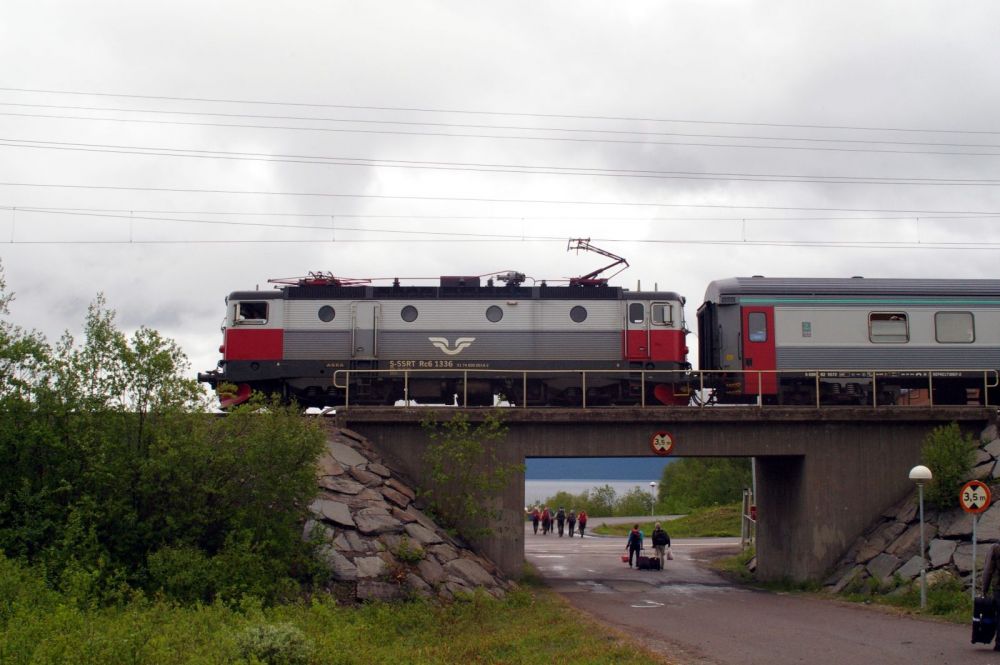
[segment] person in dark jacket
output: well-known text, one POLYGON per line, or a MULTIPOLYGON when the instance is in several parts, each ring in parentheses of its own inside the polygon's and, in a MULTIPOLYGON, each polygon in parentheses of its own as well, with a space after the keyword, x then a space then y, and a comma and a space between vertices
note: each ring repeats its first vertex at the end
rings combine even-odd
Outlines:
MULTIPOLYGON (((991 546, 987 553, 984 566, 982 581, 983 596, 989 597, 993 586, 992 595, 995 607, 1000 605, 1000 543, 991 546)), ((1000 631, 998 631, 994 646, 994 650, 1000 651, 1000 631)))
POLYGON ((638 566, 638 556, 642 549, 643 534, 639 529, 639 525, 635 524, 633 528, 629 533, 626 545, 628 550, 629 562, 629 567, 633 567, 633 559, 635 559, 635 565, 638 566))
POLYGON ((651 535, 651 541, 654 548, 660 561, 660 571, 664 570, 666 558, 666 550, 670 547, 671 541, 668 533, 662 528, 660 523, 656 521, 654 529, 651 535))
POLYGON ((564 535, 564 529, 565 525, 566 515, 565 511, 563 507, 559 507, 559 508, 556 514, 556 521, 558 528, 558 532, 560 538, 564 535))
POLYGON ((537 506, 536 506, 531 510, 530 517, 532 523, 533 529, 534 534, 537 534, 540 520, 540 512, 537 506))
POLYGON ((577 515, 574 509, 571 508, 567 515, 568 531, 568 535, 570 538, 574 537, 574 531, 576 526, 577 520, 577 515))

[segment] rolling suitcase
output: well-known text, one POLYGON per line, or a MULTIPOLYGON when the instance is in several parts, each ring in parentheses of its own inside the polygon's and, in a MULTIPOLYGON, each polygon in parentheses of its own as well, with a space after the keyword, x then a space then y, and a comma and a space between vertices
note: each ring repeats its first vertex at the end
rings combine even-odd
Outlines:
POLYGON ((984 597, 975 597, 974 602, 972 625, 972 643, 983 643, 987 644, 992 641, 997 630, 997 609, 992 598, 984 597))
POLYGON ((660 570, 660 562, 658 557, 654 557, 638 555, 637 568, 641 570, 660 570))

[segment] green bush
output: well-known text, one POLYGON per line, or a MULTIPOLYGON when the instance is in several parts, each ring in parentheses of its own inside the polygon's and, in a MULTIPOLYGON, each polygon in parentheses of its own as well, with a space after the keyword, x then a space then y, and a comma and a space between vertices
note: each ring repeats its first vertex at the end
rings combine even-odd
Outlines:
POLYGON ((957 507, 959 491, 969 475, 975 460, 976 443, 970 434, 963 435, 956 422, 934 429, 925 439, 922 451, 922 461, 933 472, 933 480, 925 487, 925 498, 930 505, 939 508, 948 509, 957 507))
POLYGON ((315 493, 315 461, 325 440, 317 424, 302 419, 297 409, 256 397, 223 419, 205 414, 202 390, 190 379, 188 362, 175 343, 144 327, 129 336, 116 328, 113 313, 99 296, 88 311, 82 344, 66 333, 55 347, 3 320, 9 300, 0 270, 0 460, 0 551, 41 568, 49 587, 62 590, 77 602, 119 602, 140 587, 188 601, 255 594, 269 601, 288 595, 291 576, 308 578, 316 569, 300 536, 303 510, 315 493))
POLYGON ((248 627, 239 633, 236 638, 237 647, 243 657, 268 665, 305 665, 309 663, 314 650, 313 645, 300 630, 290 623, 280 623, 248 627))

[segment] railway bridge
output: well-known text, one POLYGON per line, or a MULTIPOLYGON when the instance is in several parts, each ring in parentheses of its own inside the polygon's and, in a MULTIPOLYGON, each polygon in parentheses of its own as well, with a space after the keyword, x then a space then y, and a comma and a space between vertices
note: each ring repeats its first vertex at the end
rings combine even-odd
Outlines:
MULTIPOLYGON (((510 430, 506 439, 492 448, 498 462, 520 464, 531 457, 614 457, 655 456, 651 441, 658 432, 669 432, 674 443, 670 454, 679 457, 755 457, 757 473, 757 552, 759 580, 804 580, 821 578, 880 512, 913 489, 907 472, 920 461, 920 448, 929 430, 952 421, 976 435, 997 416, 997 408, 961 406, 804 408, 800 407, 719 407, 697 408, 680 407, 593 409, 513 408, 497 410, 510 430)), ((443 422, 453 416, 457 408, 390 407, 340 409, 334 422, 364 434, 382 454, 419 486, 426 473, 423 457, 430 441, 420 423, 429 416, 443 422)), ((519 577, 524 559, 524 475, 518 472, 499 498, 503 513, 494 533, 476 544, 510 576, 519 577)), ((486 409, 463 409, 472 422, 484 419, 486 409)))

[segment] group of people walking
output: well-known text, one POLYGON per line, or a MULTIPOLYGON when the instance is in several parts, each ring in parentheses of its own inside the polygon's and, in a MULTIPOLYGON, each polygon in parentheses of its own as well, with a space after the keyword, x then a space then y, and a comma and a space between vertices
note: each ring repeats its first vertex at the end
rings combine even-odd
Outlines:
POLYGON ((542 528, 542 535, 546 535, 557 530, 560 537, 564 536, 567 524, 569 537, 574 537, 577 530, 581 539, 584 535, 588 519, 586 511, 582 510, 578 513, 572 508, 567 512, 561 506, 554 513, 546 506, 534 506, 529 514, 534 534, 538 534, 540 524, 542 528))
MULTIPOLYGON (((668 552, 671 542, 669 535, 662 527, 660 522, 656 522, 651 537, 652 544, 660 563, 659 570, 664 570, 666 560, 673 557, 668 552)), ((638 568, 638 558, 642 550, 644 537, 643 533, 639 528, 639 524, 635 524, 628 534, 626 545, 629 567, 633 567, 633 561, 638 568)))

